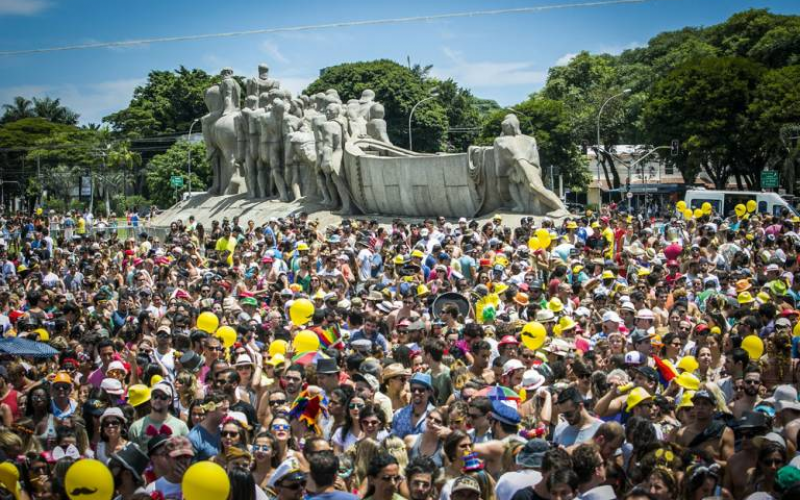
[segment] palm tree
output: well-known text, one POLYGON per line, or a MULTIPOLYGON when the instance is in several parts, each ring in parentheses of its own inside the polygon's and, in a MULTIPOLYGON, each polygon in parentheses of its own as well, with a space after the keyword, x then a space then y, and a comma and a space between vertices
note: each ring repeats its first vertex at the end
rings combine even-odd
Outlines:
POLYGON ((7 123, 19 120, 21 119, 35 117, 36 114, 33 108, 33 103, 29 100, 17 95, 14 99, 13 104, 7 104, 1 105, 4 111, 4 115, 0 121, 7 123))
POLYGON ((123 196, 127 196, 127 180, 128 174, 132 172, 133 168, 141 164, 141 154, 129 150, 130 143, 126 141, 115 145, 108 155, 110 168, 118 167, 117 172, 108 171, 104 173, 104 186, 107 214, 111 215, 110 206, 110 192, 118 189, 122 186, 122 192, 123 196))
POLYGON ((78 122, 79 115, 67 107, 62 105, 59 98, 53 99, 49 97, 45 97, 41 99, 33 97, 33 107, 36 116, 46 119, 54 123, 58 123, 70 125, 76 125, 78 122))

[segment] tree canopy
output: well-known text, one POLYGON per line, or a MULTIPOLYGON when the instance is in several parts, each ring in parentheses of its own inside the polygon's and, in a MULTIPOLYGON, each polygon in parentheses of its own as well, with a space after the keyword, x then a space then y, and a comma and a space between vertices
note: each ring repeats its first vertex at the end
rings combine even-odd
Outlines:
POLYGON ((11 104, 3 104, 1 108, 5 111, 0 119, 0 124, 8 123, 26 118, 32 118, 36 117, 44 119, 54 123, 70 125, 77 125, 79 117, 79 115, 67 107, 62 105, 59 98, 54 99, 50 97, 39 98, 34 97, 31 101, 21 96, 16 96, 11 104))

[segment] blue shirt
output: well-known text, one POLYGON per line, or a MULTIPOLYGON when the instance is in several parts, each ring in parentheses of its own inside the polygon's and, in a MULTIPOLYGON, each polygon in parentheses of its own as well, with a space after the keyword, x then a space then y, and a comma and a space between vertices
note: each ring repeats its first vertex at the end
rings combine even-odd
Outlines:
POLYGON ((353 494, 340 491, 334 491, 315 495, 309 495, 305 496, 305 500, 359 500, 359 497, 353 494))
POLYGON ((429 403, 421 417, 417 422, 416 426, 412 424, 413 412, 413 405, 410 404, 397 411, 392 420, 392 434, 401 438, 403 438, 408 435, 414 435, 423 433, 426 429, 426 420, 428 413, 436 407, 429 403))
POLYGON ((359 340, 365 339, 371 341, 373 347, 377 344, 385 353, 389 353, 389 347, 388 343, 386 339, 383 335, 376 331, 374 333, 371 337, 366 335, 362 329, 358 329, 360 330, 355 331, 350 338, 350 343, 359 340))
POLYGON ((221 438, 219 433, 215 434, 210 433, 200 425, 196 425, 189 433, 188 438, 192 445, 195 452, 194 461, 201 461, 207 460, 219 454, 221 447, 221 438))

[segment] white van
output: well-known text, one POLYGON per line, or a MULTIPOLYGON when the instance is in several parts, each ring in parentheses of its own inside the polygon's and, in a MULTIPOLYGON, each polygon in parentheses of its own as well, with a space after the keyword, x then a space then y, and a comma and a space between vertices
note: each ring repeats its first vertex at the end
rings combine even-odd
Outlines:
POLYGON ((753 200, 757 202, 757 213, 781 216, 781 210, 787 209, 793 216, 799 216, 798 211, 778 194, 770 192, 736 191, 722 191, 698 189, 687 190, 684 201, 691 209, 701 208, 705 202, 711 203, 715 213, 721 214, 725 217, 729 217, 735 214, 735 206, 739 204, 746 205, 748 201, 753 200))

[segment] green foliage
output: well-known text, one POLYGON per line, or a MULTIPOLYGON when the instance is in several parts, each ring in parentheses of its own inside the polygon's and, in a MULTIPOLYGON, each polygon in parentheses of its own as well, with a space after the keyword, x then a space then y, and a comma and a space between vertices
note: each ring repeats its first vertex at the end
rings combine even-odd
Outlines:
POLYGON ((130 138, 174 134, 187 131, 193 121, 208 113, 204 101, 204 94, 207 88, 220 81, 220 77, 211 75, 200 69, 189 70, 182 66, 174 71, 151 71, 145 84, 136 88, 129 106, 124 109, 103 118, 104 122, 109 123, 114 131, 130 138))
POLYGON ((128 210, 139 209, 150 206, 151 202, 144 197, 139 195, 128 195, 130 196, 119 195, 113 199, 112 206, 115 213, 121 216, 128 210))
MULTIPOLYGON (((323 69, 320 76, 305 90, 305 94, 312 95, 332 88, 336 89, 344 104, 351 99, 358 99, 364 89, 372 89, 375 93, 375 100, 383 104, 386 114, 388 133, 392 142, 402 147, 408 147, 408 117, 413 106, 424 98, 429 97, 429 92, 436 84, 424 80, 422 76, 404 66, 389 60, 378 60, 369 62, 347 63, 323 69)), ((414 142, 414 150, 430 152, 442 151, 445 147, 447 125, 447 112, 436 98, 422 104, 415 110, 412 123, 414 142)))
POLYGON ((555 100, 535 96, 507 110, 497 111, 486 120, 480 138, 481 143, 490 145, 501 132, 501 122, 509 111, 513 111, 519 119, 522 133, 535 136, 539 150, 543 179, 551 165, 556 166, 564 178, 565 187, 578 191, 584 190, 590 179, 585 157, 581 153, 573 139, 572 130, 565 104, 555 100))
POLYGON ((163 154, 155 156, 146 167, 146 182, 150 195, 151 201, 160 207, 167 207, 175 203, 175 189, 170 184, 170 177, 175 176, 181 176, 184 180, 184 187, 181 191, 188 189, 189 179, 187 168, 188 153, 191 149, 192 167, 192 191, 200 191, 208 189, 212 179, 210 166, 206 160, 206 150, 203 142, 191 143, 184 141, 179 141, 163 154))
MULTIPOLYGON (((687 63, 672 72, 658 82, 645 109, 644 118, 647 130, 653 143, 666 144, 673 138, 680 138, 683 153, 676 161, 676 165, 681 171, 687 182, 693 182, 698 169, 702 168, 719 189, 724 187, 729 175, 737 173, 748 176, 748 185, 758 185, 758 176, 745 166, 747 162, 758 156, 759 140, 753 141, 747 114, 754 92, 764 71, 762 66, 747 59, 735 57, 701 59, 687 63)), ((759 164, 756 172, 764 166, 759 164)))
POLYGON ((8 123, 22 119, 36 117, 43 118, 51 122, 69 125, 77 125, 78 121, 79 115, 67 107, 62 105, 59 98, 53 99, 49 97, 39 98, 34 97, 32 101, 20 96, 16 96, 12 104, 3 104, 4 115, 0 119, 0 123, 8 123))
POLYGON ((436 82, 436 87, 439 95, 437 100, 446 110, 447 121, 449 125, 447 139, 447 151, 456 152, 466 151, 470 145, 474 143, 480 132, 481 124, 481 114, 476 104, 476 100, 470 91, 459 87, 451 78, 447 80, 436 82))

